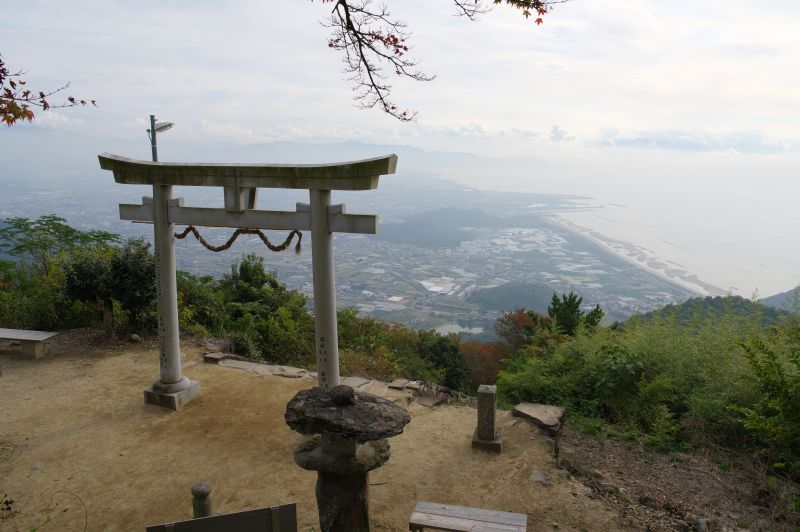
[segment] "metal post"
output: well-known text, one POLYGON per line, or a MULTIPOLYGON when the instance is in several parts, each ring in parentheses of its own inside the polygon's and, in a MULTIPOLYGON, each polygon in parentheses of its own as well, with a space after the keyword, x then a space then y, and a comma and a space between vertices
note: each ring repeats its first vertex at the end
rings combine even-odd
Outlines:
POLYGON ((157 150, 156 131, 155 124, 156 120, 155 115, 150 115, 150 120, 151 126, 149 132, 151 142, 152 160, 157 163, 158 160, 157 150))
POLYGON ((331 198, 330 190, 312 190, 310 192, 310 222, 312 242, 312 260, 317 363, 318 383, 320 387, 329 388, 339 384, 338 344, 333 247, 333 236, 329 227, 328 214, 331 198))

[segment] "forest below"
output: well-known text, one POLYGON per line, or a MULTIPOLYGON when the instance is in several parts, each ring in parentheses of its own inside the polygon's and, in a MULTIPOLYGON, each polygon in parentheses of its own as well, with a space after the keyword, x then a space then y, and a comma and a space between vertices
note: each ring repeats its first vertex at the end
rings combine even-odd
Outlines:
MULTIPOLYGON (((479 384, 496 383, 501 406, 508 407, 522 401, 565 405, 571 423, 582 431, 604 437, 635 439, 656 451, 668 453, 703 447, 747 455, 771 476, 795 484, 800 478, 800 316, 796 309, 785 313, 739 297, 700 298, 605 326, 601 307, 587 308, 577 294, 553 294, 546 312, 511 306, 495 323, 496 342, 463 341, 457 334, 443 335, 364 317, 351 309, 338 311, 341 373, 385 380, 401 377, 435 383, 471 395, 479 384)), ((51 330, 101 326, 110 335, 125 339, 131 334, 154 335, 156 325, 154 259, 148 244, 101 231, 79 231, 54 214, 34 220, 10 217, 0 229, 0 327, 51 330)), ((230 337, 237 354, 278 364, 314 369, 314 318, 305 295, 289 289, 264 267, 263 258, 250 254, 236 261, 222 278, 178 272, 179 321, 182 333, 205 337, 230 337)), ((798 515, 800 499, 787 501, 789 514, 798 515)))

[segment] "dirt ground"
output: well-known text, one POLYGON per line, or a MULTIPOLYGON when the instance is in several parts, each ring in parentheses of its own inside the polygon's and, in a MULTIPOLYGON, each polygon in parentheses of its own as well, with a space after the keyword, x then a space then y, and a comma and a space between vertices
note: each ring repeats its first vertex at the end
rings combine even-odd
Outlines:
MULTIPOLYGON (((295 466, 291 451, 302 439, 283 423, 285 403, 300 389, 315 385, 313 380, 250 374, 236 369, 201 363, 199 344, 183 344, 185 375, 202 383, 202 394, 178 413, 143 404, 142 392, 158 375, 158 353, 153 343, 123 346, 101 346, 66 335, 47 358, 26 361, 7 351, 0 351, 0 493, 9 495, 18 514, 0 521, 0 530, 24 530, 42 525, 40 530, 143 530, 145 525, 191 518, 191 485, 202 478, 212 485, 215 512, 222 513, 291 502, 297 502, 299 530, 318 530, 314 492, 315 474, 295 466)), ((387 465, 370 474, 370 511, 374 530, 405 531, 415 501, 425 500, 528 514, 529 531, 555 529, 596 530, 629 530, 613 505, 592 496, 591 490, 555 467, 549 442, 528 425, 500 413, 500 423, 505 425, 506 450, 501 456, 473 450, 470 444, 477 412, 469 406, 443 406, 430 409, 412 402, 408 408, 413 418, 403 434, 391 439, 392 456, 387 465), (534 480, 543 474, 549 485, 534 480)))

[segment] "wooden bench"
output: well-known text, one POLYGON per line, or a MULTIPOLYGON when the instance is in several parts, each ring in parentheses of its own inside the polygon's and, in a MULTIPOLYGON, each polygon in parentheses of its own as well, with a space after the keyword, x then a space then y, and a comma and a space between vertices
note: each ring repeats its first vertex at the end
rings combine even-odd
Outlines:
POLYGON ((43 356, 47 353, 48 346, 45 342, 53 337, 58 336, 59 332, 24 330, 0 328, 0 340, 9 340, 19 342, 22 348, 22 352, 31 358, 39 358, 43 356))
POLYGON ((409 531, 421 531, 425 528, 458 532, 525 532, 527 525, 527 515, 522 514, 448 505, 423 501, 418 501, 409 522, 409 531))

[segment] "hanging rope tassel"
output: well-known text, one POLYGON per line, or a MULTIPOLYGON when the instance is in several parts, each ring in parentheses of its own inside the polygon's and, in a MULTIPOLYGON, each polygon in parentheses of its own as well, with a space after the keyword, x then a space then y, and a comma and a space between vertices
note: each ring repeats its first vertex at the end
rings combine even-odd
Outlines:
POLYGON ((214 246, 210 244, 204 239, 195 226, 190 225, 182 232, 173 234, 178 239, 185 239, 191 232, 199 242, 207 249, 214 252, 219 252, 229 249, 236 240, 240 234, 246 234, 257 235, 270 250, 274 252, 280 252, 287 249, 296 234, 298 239, 295 247, 295 254, 300 255, 301 251, 302 233, 296 229, 291 231, 284 242, 277 246, 273 245, 265 234, 260 229, 238 228, 228 240, 223 244, 219 246, 214 246))

